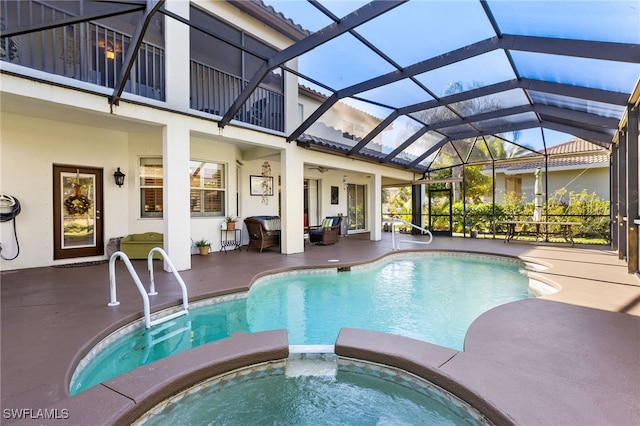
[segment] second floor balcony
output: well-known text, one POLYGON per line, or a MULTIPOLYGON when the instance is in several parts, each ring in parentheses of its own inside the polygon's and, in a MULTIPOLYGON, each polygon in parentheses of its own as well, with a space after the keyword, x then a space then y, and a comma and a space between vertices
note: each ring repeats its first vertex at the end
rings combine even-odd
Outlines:
MULTIPOLYGON (((126 55, 132 44, 131 33, 92 21, 57 26, 49 29, 0 38, 0 60, 46 73, 92 84, 105 88, 114 89, 118 83, 120 73, 124 71, 126 55)), ((214 64, 190 60, 190 93, 184 96, 189 96, 190 108, 217 116, 223 116, 248 82, 244 78, 217 69, 214 64)), ((166 101, 166 87, 167 83, 165 68, 167 61, 162 43, 153 43, 144 39, 134 56, 132 68, 124 84, 124 92, 163 102, 166 101)), ((242 122, 277 131, 284 131, 284 95, 265 87, 258 87, 234 118, 242 122)), ((2 1, 2 28, 20 28, 16 22, 27 22, 31 25, 60 22, 73 18, 73 14, 56 7, 55 2, 39 2, 28 0, 28 8, 12 7, 19 3, 2 1)))
MULTIPOLYGON (((238 96, 247 82, 239 77, 221 71, 202 63, 191 60, 191 87, 190 108, 220 116, 224 115, 238 96)), ((241 110, 236 114, 235 119, 243 122, 273 130, 284 131, 284 96, 272 90, 259 86, 251 95, 241 110)))

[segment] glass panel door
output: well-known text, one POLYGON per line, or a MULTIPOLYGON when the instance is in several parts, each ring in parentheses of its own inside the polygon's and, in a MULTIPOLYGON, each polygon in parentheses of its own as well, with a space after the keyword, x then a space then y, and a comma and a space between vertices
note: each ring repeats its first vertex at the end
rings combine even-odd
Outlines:
POLYGON ((444 189, 442 190, 431 190, 428 192, 429 204, 429 229, 433 235, 452 236, 452 216, 451 189, 444 189))
POLYGON ((68 166, 54 165, 54 259, 104 255, 104 249, 101 214, 102 210, 102 170, 77 166, 68 166))
POLYGON ((318 180, 314 179, 304 179, 304 194, 303 198, 304 208, 304 225, 305 229, 311 226, 315 226, 319 225, 319 204, 318 189, 319 187, 318 180))
POLYGON ((366 185, 348 184, 347 190, 348 206, 348 230, 366 230, 366 204, 365 199, 366 189, 366 185))

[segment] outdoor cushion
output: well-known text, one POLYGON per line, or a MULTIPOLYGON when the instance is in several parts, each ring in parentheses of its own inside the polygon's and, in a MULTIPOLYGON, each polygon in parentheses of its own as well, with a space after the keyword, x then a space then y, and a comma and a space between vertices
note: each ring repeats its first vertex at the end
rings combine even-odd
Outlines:
MULTIPOLYGON (((164 248, 163 239, 163 233, 148 232, 147 233, 131 234, 121 239, 120 244, 120 250, 124 253, 131 259, 146 259, 151 249, 155 247, 164 248)), ((162 256, 156 252, 153 256, 154 259, 162 259, 162 256)))
POLYGON ((280 219, 278 218, 276 219, 266 219, 262 221, 263 226, 266 231, 273 231, 280 230, 280 219))
POLYGON ((280 244, 280 232, 281 224, 279 216, 253 216, 244 220, 249 238, 248 248, 253 247, 259 249, 261 253, 263 249, 280 244))
POLYGON ((342 218, 339 216, 329 216, 322 220, 321 225, 317 227, 311 227, 309 231, 309 239, 311 243, 330 244, 338 243, 339 230, 342 218))

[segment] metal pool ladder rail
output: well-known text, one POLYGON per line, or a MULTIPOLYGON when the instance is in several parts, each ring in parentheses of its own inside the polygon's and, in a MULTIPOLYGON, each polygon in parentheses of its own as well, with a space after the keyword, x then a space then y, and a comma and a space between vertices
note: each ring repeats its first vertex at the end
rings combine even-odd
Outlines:
POLYGON ((121 303, 117 300, 116 290, 115 269, 115 262, 119 257, 123 260, 143 299, 144 319, 146 329, 156 325, 165 322, 180 316, 188 314, 188 299, 186 285, 178 273, 165 251, 159 247, 155 247, 148 253, 148 270, 150 278, 150 289, 148 295, 127 255, 120 251, 114 252, 110 259, 109 266, 110 294, 110 302, 107 306, 116 306, 121 303), (163 316, 152 321, 150 312, 149 295, 156 295, 153 273, 153 254, 156 252, 160 253, 178 282, 182 290, 183 308, 182 310, 163 316))
POLYGON ((418 244, 429 244, 433 241, 433 236, 431 232, 426 229, 405 221, 395 218, 391 222, 392 246, 392 250, 400 249, 400 243, 403 242, 418 244), (402 223, 408 225, 425 233, 429 235, 429 241, 402 240, 398 241, 398 245, 396 248, 395 241, 395 223, 402 223))

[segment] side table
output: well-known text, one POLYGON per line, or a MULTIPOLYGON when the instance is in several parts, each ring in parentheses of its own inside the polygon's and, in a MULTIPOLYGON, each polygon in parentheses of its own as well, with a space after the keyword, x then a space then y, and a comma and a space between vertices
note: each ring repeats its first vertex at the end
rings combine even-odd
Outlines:
POLYGON ((232 230, 221 229, 221 238, 220 242, 221 246, 220 252, 221 251, 227 252, 227 248, 230 247, 234 250, 240 250, 241 244, 241 235, 242 229, 237 228, 232 230))

